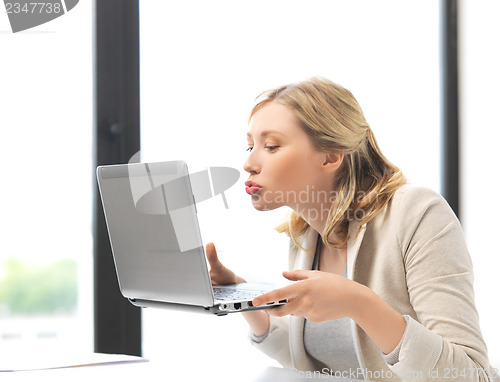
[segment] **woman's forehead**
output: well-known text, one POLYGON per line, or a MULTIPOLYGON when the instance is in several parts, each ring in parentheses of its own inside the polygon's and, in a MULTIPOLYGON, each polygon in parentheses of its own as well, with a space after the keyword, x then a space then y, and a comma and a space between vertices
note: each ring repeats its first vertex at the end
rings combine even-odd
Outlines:
POLYGON ((275 102, 271 102, 258 109, 251 118, 247 135, 250 138, 258 136, 262 137, 273 134, 283 135, 287 135, 299 127, 299 125, 296 117, 292 110, 285 106, 275 102))

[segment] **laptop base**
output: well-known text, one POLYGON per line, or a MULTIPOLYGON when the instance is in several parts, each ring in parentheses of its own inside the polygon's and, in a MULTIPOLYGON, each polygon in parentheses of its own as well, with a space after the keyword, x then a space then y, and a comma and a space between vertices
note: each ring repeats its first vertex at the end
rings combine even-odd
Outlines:
POLYGON ((190 305, 178 303, 172 303, 157 301, 146 300, 129 298, 128 300, 135 306, 142 308, 156 308, 180 311, 198 313, 207 313, 219 316, 224 316, 230 313, 249 311, 256 310, 271 309, 275 306, 284 304, 286 302, 277 302, 272 304, 273 306, 269 305, 265 305, 258 307, 248 307, 242 308, 234 307, 235 303, 224 303, 217 304, 211 307, 206 307, 195 305, 190 305), (228 305, 225 307, 222 305, 228 305))

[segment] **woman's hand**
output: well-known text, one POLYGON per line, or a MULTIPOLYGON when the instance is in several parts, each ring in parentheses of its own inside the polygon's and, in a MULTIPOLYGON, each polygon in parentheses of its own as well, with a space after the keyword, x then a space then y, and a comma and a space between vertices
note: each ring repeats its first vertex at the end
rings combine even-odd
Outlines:
POLYGON ((210 275, 211 279, 213 285, 227 285, 246 282, 245 280, 238 276, 232 271, 227 268, 222 264, 218 258, 214 243, 208 243, 206 246, 206 255, 211 267, 210 271, 210 275))
MULTIPOLYGON (((210 275, 213 285, 227 285, 246 282, 244 279, 238 276, 232 271, 227 268, 219 261, 215 247, 213 243, 208 243, 206 247, 206 255, 211 267, 210 271, 210 275)), ((269 317, 264 311, 250 311, 242 313, 249 325, 251 329, 256 336, 261 336, 268 332, 269 328, 269 317)))
POLYGON ((386 355, 392 352, 400 341, 406 328, 406 322, 403 316, 375 293, 365 286, 335 274, 318 271, 297 270, 282 273, 287 279, 298 282, 257 297, 253 301, 254 307, 270 302, 286 299, 290 301, 284 305, 268 310, 269 314, 277 316, 292 315, 304 317, 308 320, 318 322, 346 317, 352 318, 369 336, 386 355))
POLYGON ((283 272, 284 277, 290 280, 299 282, 267 293, 258 297, 253 300, 253 306, 259 306, 274 301, 288 299, 287 304, 268 310, 269 314, 276 316, 282 316, 289 315, 302 316, 311 321, 319 322, 328 320, 332 320, 348 316, 350 317, 354 316, 356 306, 359 304, 362 291, 365 287, 360 284, 336 274, 319 271, 297 270, 291 271, 283 272))

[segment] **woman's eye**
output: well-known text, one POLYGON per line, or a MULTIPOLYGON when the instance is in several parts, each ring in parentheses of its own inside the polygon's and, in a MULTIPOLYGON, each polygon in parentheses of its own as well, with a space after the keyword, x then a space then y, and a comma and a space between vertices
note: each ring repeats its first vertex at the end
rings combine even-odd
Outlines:
POLYGON ((274 151, 280 147, 281 146, 276 145, 274 146, 267 146, 264 148, 272 152, 273 151, 274 151))
MULTIPOLYGON (((266 146, 263 148, 269 151, 272 152, 279 148, 281 146, 275 145, 273 146, 266 146)), ((247 152, 251 152, 253 149, 252 145, 251 147, 250 145, 246 150, 247 152)))

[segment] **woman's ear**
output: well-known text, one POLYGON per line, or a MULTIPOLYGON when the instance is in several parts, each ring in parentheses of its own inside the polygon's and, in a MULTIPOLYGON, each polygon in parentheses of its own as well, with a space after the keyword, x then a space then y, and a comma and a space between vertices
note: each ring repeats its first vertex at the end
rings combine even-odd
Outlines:
POLYGON ((329 153, 325 154, 325 158, 323 164, 323 170, 326 172, 331 173, 337 171, 342 164, 344 157, 344 153, 339 151, 340 152, 329 153))

